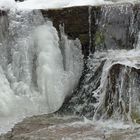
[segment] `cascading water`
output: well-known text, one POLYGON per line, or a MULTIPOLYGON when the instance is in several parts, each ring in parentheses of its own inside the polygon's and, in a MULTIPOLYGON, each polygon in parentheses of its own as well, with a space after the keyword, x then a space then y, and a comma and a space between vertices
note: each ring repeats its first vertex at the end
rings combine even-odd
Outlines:
POLYGON ((39 114, 50 113, 57 111, 61 106, 66 96, 72 93, 72 91, 78 82, 81 74, 82 73, 83 61, 81 50, 81 45, 79 40, 68 40, 64 33, 60 41, 57 32, 50 21, 45 22, 40 12, 38 11, 22 11, 14 9, 9 12, 8 16, 2 16, 0 20, 2 23, 0 26, 2 29, 0 33, 0 47, 1 51, 0 70, 0 82, 1 86, 0 91, 0 132, 6 131, 16 122, 27 116, 35 115, 39 114), (7 27, 3 27, 4 24, 7 27))
POLYGON ((139 85, 140 81, 139 77, 140 67, 140 60, 139 41, 140 35, 137 36, 139 28, 137 18, 137 14, 135 14, 133 7, 128 4, 124 6, 102 6, 100 12, 100 16, 96 15, 95 16, 97 23, 97 27, 93 36, 93 41, 95 48, 95 52, 90 54, 89 58, 86 62, 86 67, 85 71, 78 88, 67 102, 61 109, 61 112, 65 112, 87 117, 91 119, 93 118, 97 120, 104 120, 108 119, 121 120, 128 122, 139 122, 140 114, 139 105, 140 107, 140 98, 139 94, 140 90, 139 85))
MULTIPOLYGON (((0 132, 6 131, 16 123, 25 117, 35 115, 52 113, 60 109, 60 113, 66 114, 66 112, 91 118, 97 120, 105 120, 109 119, 118 120, 122 120, 126 122, 140 123, 140 94, 139 96, 140 88, 139 86, 140 82, 140 35, 136 36, 139 30, 139 27, 133 25, 138 24, 137 17, 138 13, 135 14, 135 10, 129 3, 124 6, 102 6, 98 12, 96 8, 93 11, 92 7, 88 7, 88 33, 89 49, 90 55, 85 57, 85 71, 83 71, 83 58, 81 50, 81 44, 79 39, 71 40, 65 35, 64 28, 60 25, 60 39, 56 30, 53 26, 51 21, 47 20, 46 22, 40 11, 22 11, 14 9, 9 11, 8 16, 5 15, 0 17, 0 82, 0 132), (93 20, 95 20, 95 30, 93 27, 93 20), (64 101, 68 96, 72 99, 64 101), (80 78, 80 83, 78 84, 80 78)), ((93 120, 92 123, 97 124, 93 120)))
POLYGON ((96 51, 93 57, 94 58, 101 56, 103 61, 105 61, 102 70, 100 85, 93 93, 98 96, 99 102, 95 110, 94 118, 102 119, 109 118, 121 119, 131 121, 139 121, 139 109, 135 106, 139 106, 139 79, 139 51, 138 47, 139 45, 139 41, 137 41, 137 38, 138 27, 134 11, 132 7, 128 4, 126 7, 120 6, 118 8, 114 7, 106 10, 106 6, 102 8, 102 12, 103 16, 101 16, 100 23, 100 39, 104 40, 106 41, 100 41, 105 43, 99 43, 99 45, 96 45, 96 51), (125 16, 125 23, 124 23, 122 27, 123 20, 122 16, 125 16), (119 30, 114 32, 115 26, 119 30), (108 31, 110 32, 110 36, 107 35, 108 31), (117 19, 120 23, 114 21, 117 19), (114 24, 110 25, 111 22, 114 22, 114 24), (135 47, 136 45, 136 49, 133 49, 135 47), (113 48, 114 50, 109 50, 113 48), (129 24, 126 22, 129 21, 129 24), (133 50, 127 50, 131 49, 133 50))
MULTIPOLYGON (((130 121, 139 121, 139 115, 140 111, 138 106, 139 106, 139 77, 139 65, 140 61, 139 60, 139 56, 140 52, 135 50, 127 51, 124 50, 120 51, 111 51, 107 53, 107 56, 106 61, 103 67, 101 78, 100 86, 94 91, 94 94, 99 96, 99 104, 96 109, 96 111, 94 117, 98 119, 100 118, 104 119, 109 117, 117 119, 122 119, 120 118, 130 121)), ((96 54, 99 55, 99 53, 96 54)))

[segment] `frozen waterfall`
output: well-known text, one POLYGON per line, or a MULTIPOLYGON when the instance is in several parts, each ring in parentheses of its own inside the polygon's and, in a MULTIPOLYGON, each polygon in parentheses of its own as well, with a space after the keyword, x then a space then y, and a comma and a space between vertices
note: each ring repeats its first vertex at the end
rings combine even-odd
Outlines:
POLYGON ((11 10, 8 15, 8 17, 4 16, 0 17, 0 21, 3 22, 6 27, 1 27, 4 25, 0 23, 0 28, 2 28, 0 35, 0 50, 1 55, 0 66, 0 82, 1 86, 0 91, 0 132, 4 132, 16 122, 25 117, 28 116, 40 114, 51 113, 57 111, 61 106, 67 96, 72 93, 72 91, 78 83, 80 77, 82 73, 83 62, 83 58, 81 50, 81 45, 79 40, 69 40, 63 32, 62 34, 63 38, 59 39, 58 34, 56 30, 50 21, 45 22, 40 12, 38 11, 29 11, 11 10))

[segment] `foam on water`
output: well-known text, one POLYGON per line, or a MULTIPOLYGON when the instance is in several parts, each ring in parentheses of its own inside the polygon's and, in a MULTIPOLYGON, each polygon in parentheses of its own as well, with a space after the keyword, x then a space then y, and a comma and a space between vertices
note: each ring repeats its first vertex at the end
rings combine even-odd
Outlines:
POLYGON ((110 2, 102 0, 77 0, 79 1, 75 0, 51 0, 53 1, 45 0, 28 0, 26 1, 21 3, 17 3, 17 7, 21 9, 52 9, 59 8, 70 7, 77 6, 92 5, 96 5, 112 3, 113 2, 110 2))

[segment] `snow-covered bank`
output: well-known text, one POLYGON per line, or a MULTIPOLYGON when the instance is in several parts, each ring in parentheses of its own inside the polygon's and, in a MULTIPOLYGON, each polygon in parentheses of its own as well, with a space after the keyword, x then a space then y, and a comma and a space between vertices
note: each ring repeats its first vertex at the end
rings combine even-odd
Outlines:
POLYGON ((16 8, 17 6, 16 2, 13 0, 0 0, 0 10, 7 10, 12 8, 16 8))
MULTIPOLYGON (((23 10, 28 9, 28 10, 35 9, 54 9, 70 7, 78 6, 82 6, 91 5, 91 6, 98 5, 109 4, 113 4, 114 2, 114 1, 108 0, 109 1, 101 0, 50 0, 52 1, 48 0, 26 0, 23 2, 16 2, 13 0, 1 0, 0 3, 0 9, 4 10, 4 9, 8 10, 7 9, 15 8, 23 10)), ((136 2, 135 0, 118 0, 114 3, 127 2, 127 3, 130 2, 136 2)), ((140 1, 136 1, 138 2, 140 1)))
POLYGON ((101 0, 50 0, 52 1, 48 0, 27 0, 23 2, 16 2, 13 0, 1 0, 0 3, 0 9, 7 9, 16 8, 24 10, 25 9, 54 9, 66 7, 80 6, 89 5, 98 5, 112 3, 112 2, 101 0))
POLYGON ((25 1, 21 3, 17 3, 17 7, 20 9, 53 9, 67 7, 79 6, 88 5, 97 5, 110 3, 112 2, 108 2, 103 0, 51 0, 53 1, 45 0, 29 0, 25 1))
POLYGON ((1 0, 0 3, 0 9, 5 10, 13 8, 24 10, 39 9, 56 9, 69 7, 80 6, 85 6, 87 5, 94 6, 108 4, 125 3, 137 3, 140 1, 138 0, 50 0, 52 1, 48 0, 26 0, 23 2, 16 2, 13 0, 1 0))

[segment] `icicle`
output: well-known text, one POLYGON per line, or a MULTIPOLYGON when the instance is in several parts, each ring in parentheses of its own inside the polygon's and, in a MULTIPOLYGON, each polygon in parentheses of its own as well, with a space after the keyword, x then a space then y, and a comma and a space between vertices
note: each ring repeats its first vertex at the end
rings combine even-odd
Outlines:
POLYGON ((91 26, 91 20, 92 16, 91 18, 92 7, 90 5, 88 8, 88 16, 90 17, 88 17, 89 31, 89 53, 91 53, 92 47, 91 49, 92 45, 92 40, 91 31, 92 33, 91 26))

